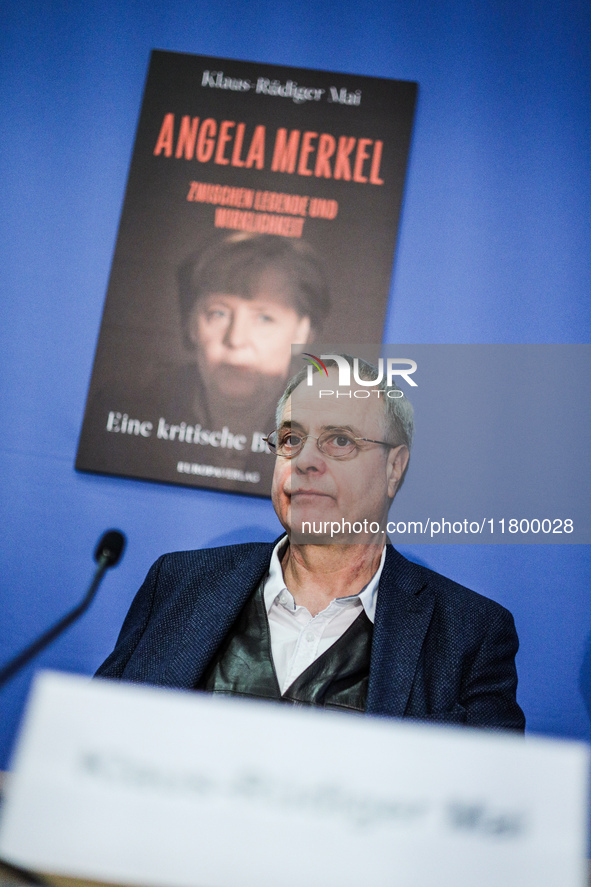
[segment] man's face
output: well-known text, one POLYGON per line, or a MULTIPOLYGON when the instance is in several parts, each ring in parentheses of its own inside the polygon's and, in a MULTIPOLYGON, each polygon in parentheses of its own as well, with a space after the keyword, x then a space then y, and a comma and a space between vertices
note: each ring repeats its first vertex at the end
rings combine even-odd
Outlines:
POLYGON ((301 317, 290 304, 262 290, 249 300, 237 295, 221 293, 208 294, 195 305, 189 321, 189 336, 197 348, 197 360, 205 381, 220 392, 242 397, 258 394, 261 377, 286 378, 291 358, 291 344, 306 343, 310 332, 309 317, 301 317))
MULTIPOLYGON (((320 386, 308 387, 305 382, 296 389, 286 404, 280 428, 290 429, 300 436, 310 435, 299 454, 291 459, 277 456, 272 489, 273 504, 280 521, 288 532, 302 533, 301 521, 319 522, 362 521, 385 523, 390 505, 408 461, 408 450, 405 446, 391 448, 373 443, 359 443, 360 449, 354 457, 332 458, 319 451, 315 439, 325 432, 337 433, 341 431, 351 437, 386 441, 390 438, 384 427, 384 405, 375 395, 362 399, 332 396, 319 398, 319 387, 338 391, 338 374, 334 368, 320 386)), ((348 538, 341 535, 332 541, 350 542, 369 541, 361 535, 348 538)), ((326 538, 318 538, 319 542, 331 541, 330 533, 326 538)))

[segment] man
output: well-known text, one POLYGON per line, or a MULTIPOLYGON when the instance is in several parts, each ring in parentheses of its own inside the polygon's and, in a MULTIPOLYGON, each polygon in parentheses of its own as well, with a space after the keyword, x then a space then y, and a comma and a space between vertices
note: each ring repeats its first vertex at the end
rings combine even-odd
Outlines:
MULTIPOLYGON (((517 679, 514 662, 518 642, 511 614, 499 605, 401 557, 388 543, 383 532, 390 505, 407 471, 413 431, 412 409, 400 390, 382 381, 373 387, 377 396, 360 399, 320 396, 319 385, 308 386, 306 370, 290 381, 278 408, 277 429, 267 440, 277 455, 273 483, 273 505, 287 533, 277 544, 252 544, 163 556, 151 569, 128 614, 115 649, 97 674, 105 677, 415 719, 493 728, 524 729, 524 718, 515 698, 517 679), (343 526, 345 534, 336 541, 329 528, 343 526)), ((322 381, 323 390, 339 391, 337 371, 332 366, 322 381)), ((360 379, 376 379, 376 369, 359 360, 360 379)))

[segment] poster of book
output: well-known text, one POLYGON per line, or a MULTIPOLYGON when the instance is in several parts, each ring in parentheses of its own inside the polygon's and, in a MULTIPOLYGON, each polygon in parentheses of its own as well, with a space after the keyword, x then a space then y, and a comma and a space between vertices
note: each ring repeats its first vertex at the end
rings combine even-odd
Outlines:
POLYGON ((288 378, 303 362, 292 356, 292 343, 313 354, 315 341, 381 342, 392 271, 417 89, 416 83, 159 51, 152 52, 76 460, 77 470, 265 496, 269 494, 274 461, 263 439, 275 428, 274 409, 288 378))

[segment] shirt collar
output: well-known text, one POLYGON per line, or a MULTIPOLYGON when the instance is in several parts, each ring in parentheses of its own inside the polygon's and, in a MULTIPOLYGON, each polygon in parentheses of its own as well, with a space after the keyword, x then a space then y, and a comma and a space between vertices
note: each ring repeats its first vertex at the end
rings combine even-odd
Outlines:
MULTIPOLYGON (((264 587, 264 598, 267 615, 277 597, 285 590, 291 595, 285 584, 281 564, 281 558, 288 543, 287 536, 283 536, 275 546, 272 553, 268 575, 264 587)), ((373 624, 375 620, 378 588, 386 556, 386 546, 384 546, 379 566, 370 580, 360 592, 355 595, 337 599, 345 601, 353 599, 361 603, 367 616, 373 624)))

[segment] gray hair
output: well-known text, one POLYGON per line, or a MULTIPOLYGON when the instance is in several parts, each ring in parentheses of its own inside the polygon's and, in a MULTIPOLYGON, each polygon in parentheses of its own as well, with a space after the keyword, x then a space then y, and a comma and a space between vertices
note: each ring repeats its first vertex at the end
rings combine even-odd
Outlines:
MULTIPOLYGON (((388 391, 402 391, 395 385, 387 385, 385 373, 383 379, 375 385, 375 389, 384 392, 380 399, 384 406, 384 418, 386 435, 390 438, 389 442, 397 445, 405 445, 410 451, 412 444, 414 432, 414 413, 412 405, 405 396, 393 397, 388 396, 388 391)), ((293 392, 307 377, 309 366, 305 366, 290 379, 285 390, 278 403, 276 413, 276 426, 279 427, 287 401, 293 392)), ((375 366, 361 358, 354 358, 346 353, 342 355, 353 369, 354 360, 358 360, 358 372, 359 378, 368 381, 376 379, 378 375, 378 370, 375 366)), ((336 366, 336 362, 332 360, 326 360, 327 364, 336 366)), ((318 372, 317 367, 312 367, 313 372, 318 372)))

